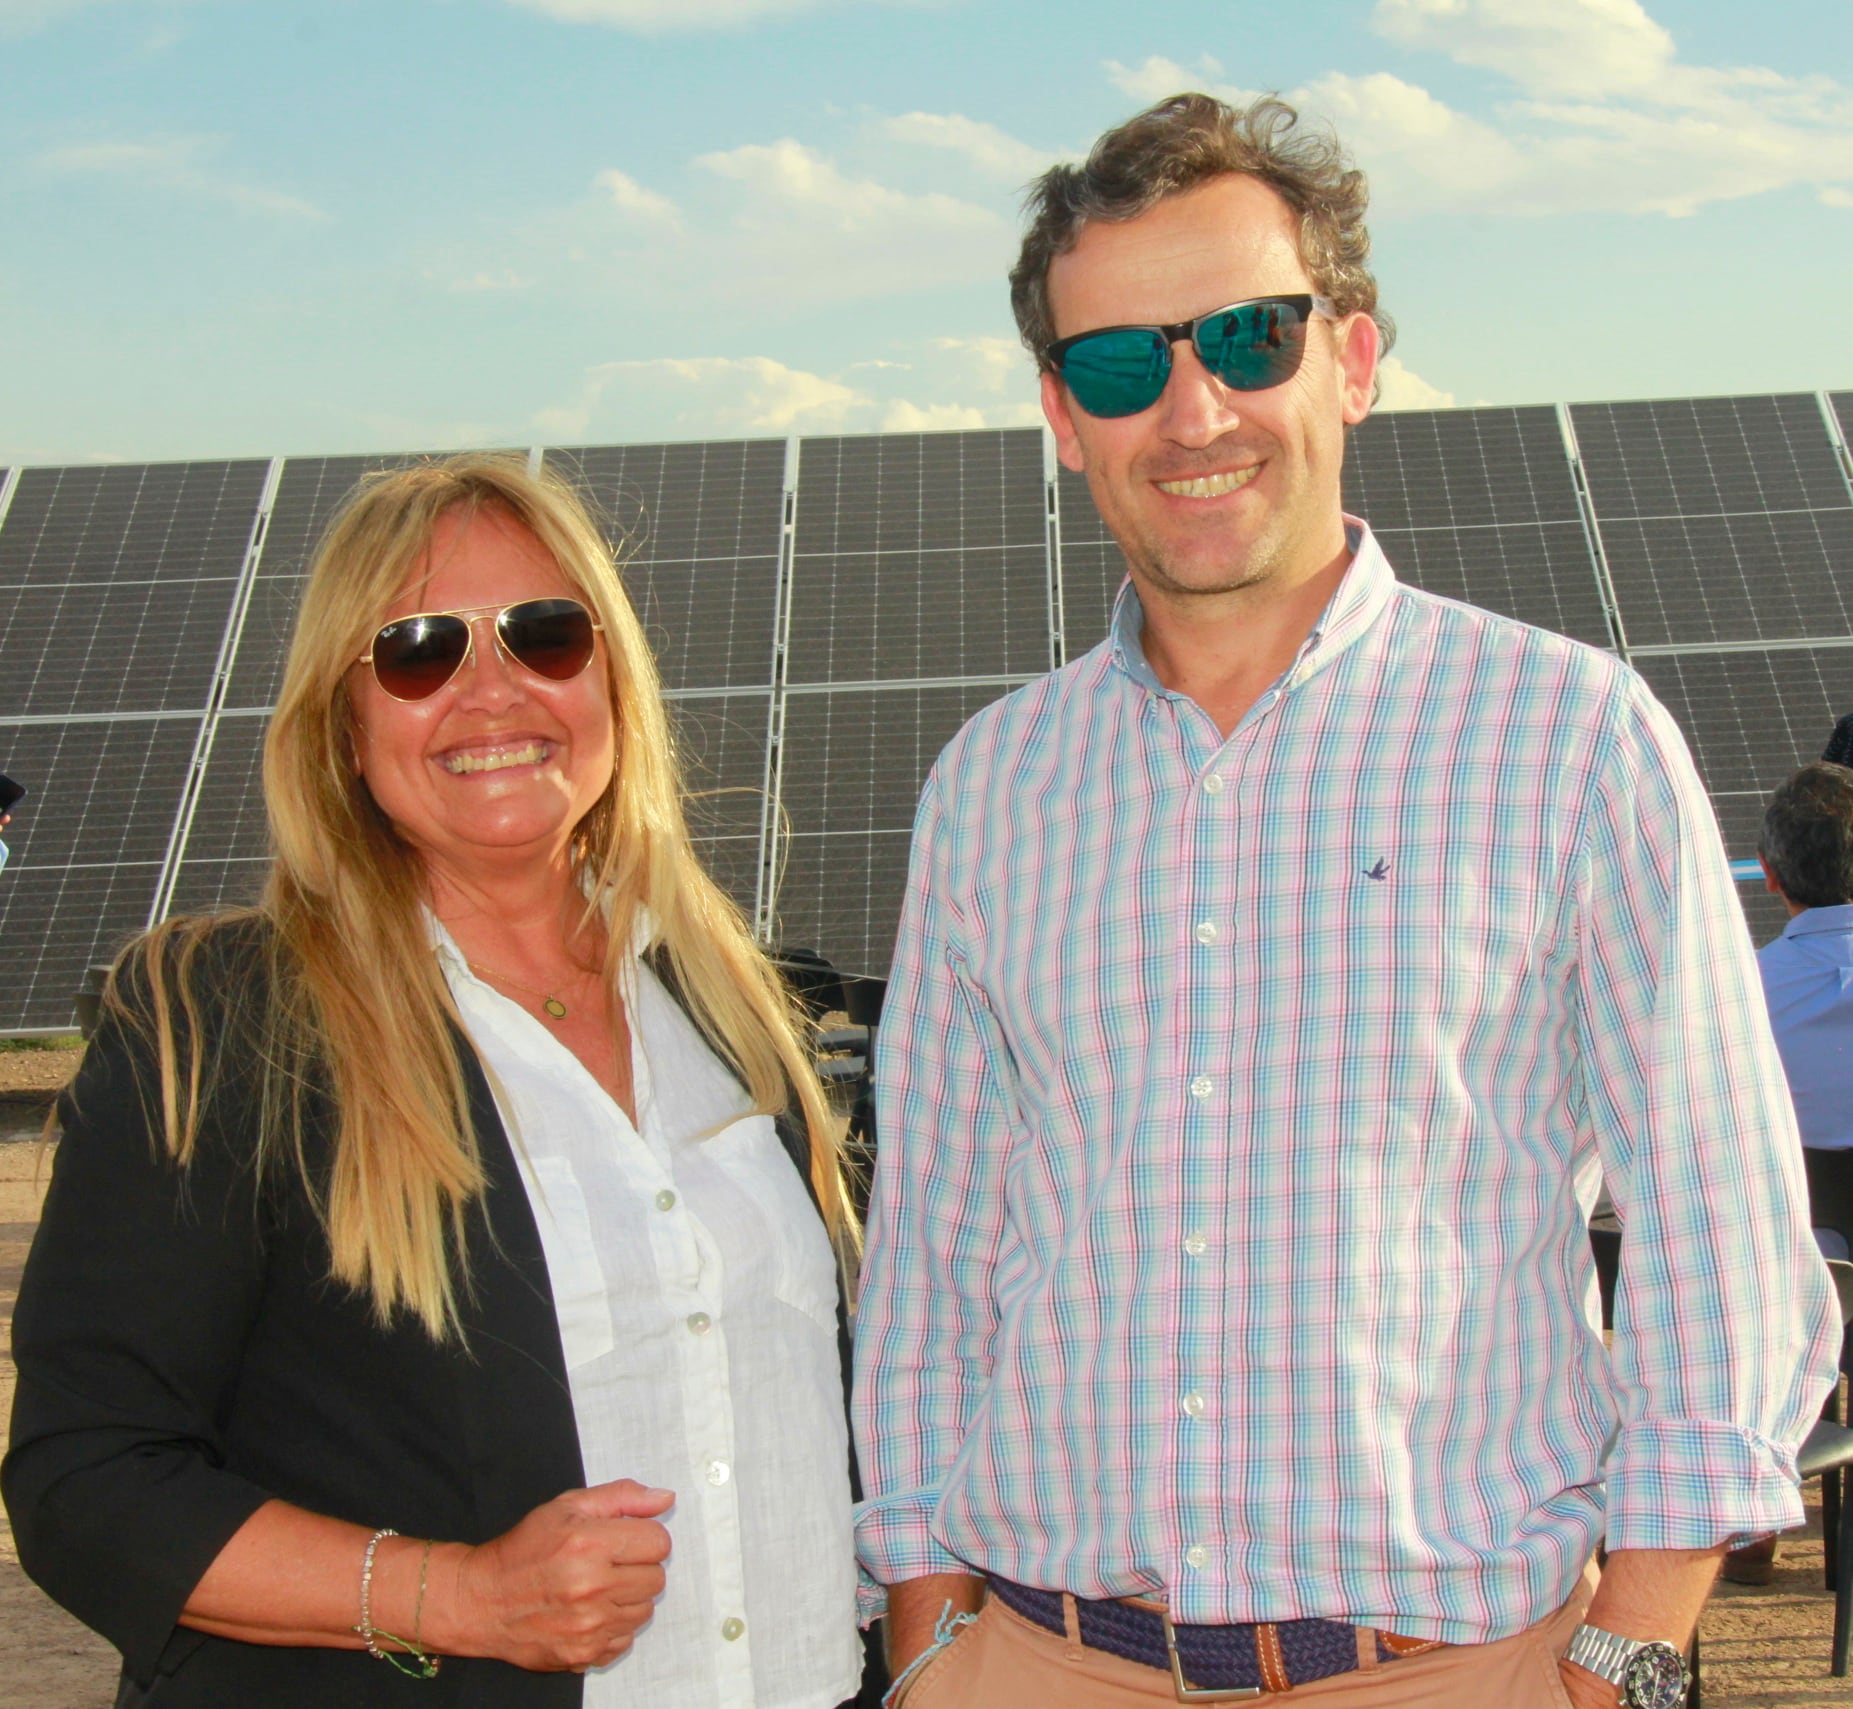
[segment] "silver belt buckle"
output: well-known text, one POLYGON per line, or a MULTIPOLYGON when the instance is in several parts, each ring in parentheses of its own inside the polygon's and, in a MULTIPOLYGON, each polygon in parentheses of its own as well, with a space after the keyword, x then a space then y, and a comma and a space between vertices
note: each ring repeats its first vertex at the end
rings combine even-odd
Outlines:
POLYGON ((1161 1610, 1162 1628, 1176 1697, 1179 1702, 1218 1702, 1251 1699, 1263 1696, 1264 1687, 1197 1688, 1187 1684, 1178 1650, 1172 1620, 1167 1607, 1161 1610))

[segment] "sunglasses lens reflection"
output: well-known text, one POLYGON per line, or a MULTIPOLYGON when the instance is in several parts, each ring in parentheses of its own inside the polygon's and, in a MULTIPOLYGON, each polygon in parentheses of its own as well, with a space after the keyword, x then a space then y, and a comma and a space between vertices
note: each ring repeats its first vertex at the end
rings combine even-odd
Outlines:
POLYGON ((554 681, 570 680, 584 670, 593 655, 595 631, 588 611, 575 600, 546 599, 525 602, 509 607, 498 620, 498 633, 507 653, 526 669, 554 681))
POLYGON ((1196 344, 1205 364, 1223 383, 1238 391, 1265 390, 1282 383, 1297 371, 1304 349, 1306 321, 1294 304, 1274 301, 1241 305, 1208 318, 1197 327, 1196 344))
POLYGON ((469 627, 462 618, 446 614, 431 614, 410 618, 384 626, 375 637, 372 650, 374 673, 381 687, 391 696, 404 701, 423 700, 438 691, 455 673, 469 648, 469 627))
POLYGON ((1159 399, 1172 366, 1169 348, 1158 333, 1147 329, 1131 328, 1103 332, 1075 343, 1066 352, 1061 373, 1077 403, 1091 416, 1114 418, 1141 412, 1159 399))

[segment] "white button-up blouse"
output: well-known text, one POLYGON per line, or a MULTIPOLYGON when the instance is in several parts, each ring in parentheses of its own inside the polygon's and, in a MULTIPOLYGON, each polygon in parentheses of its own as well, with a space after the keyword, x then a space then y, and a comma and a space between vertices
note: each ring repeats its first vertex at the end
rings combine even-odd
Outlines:
POLYGON ((588 1484, 627 1477, 675 1492, 665 1594, 628 1655, 586 1677, 585 1708, 830 1709, 855 1693, 859 1672, 847 1441, 836 1343, 836 1264, 819 1218, 768 1117, 751 1113, 746 1095, 647 965, 634 959, 625 979, 637 1124, 538 1019, 476 977, 446 932, 434 927, 441 963, 467 1030, 485 1065, 532 1203, 552 1286, 588 1484))

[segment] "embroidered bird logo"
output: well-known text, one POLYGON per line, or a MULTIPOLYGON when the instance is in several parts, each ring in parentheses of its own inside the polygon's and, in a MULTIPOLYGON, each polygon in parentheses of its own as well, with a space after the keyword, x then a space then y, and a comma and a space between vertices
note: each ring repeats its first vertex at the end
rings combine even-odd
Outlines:
POLYGON ((1386 880, 1390 869, 1388 860, 1380 857, 1372 868, 1364 869, 1363 875, 1367 878, 1379 882, 1386 880))

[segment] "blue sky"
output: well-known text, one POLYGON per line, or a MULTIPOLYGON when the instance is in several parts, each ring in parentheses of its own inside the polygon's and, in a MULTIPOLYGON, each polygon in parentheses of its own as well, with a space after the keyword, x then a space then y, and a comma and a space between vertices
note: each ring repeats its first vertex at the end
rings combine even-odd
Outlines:
POLYGON ((1385 398, 1394 405, 1512 403, 1853 386, 1853 8, 1844 0, 1277 0, 1170 0, 1165 6, 1062 0, 0 0, 0 464, 1008 425, 1035 420, 1033 372, 1015 345, 1004 290, 1022 181, 1145 103, 1180 87, 1281 91, 1333 122, 1373 177, 1378 274, 1401 333, 1385 398))

